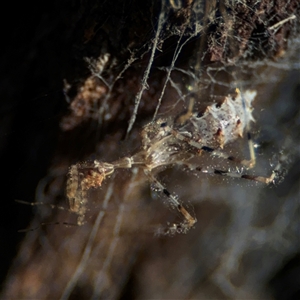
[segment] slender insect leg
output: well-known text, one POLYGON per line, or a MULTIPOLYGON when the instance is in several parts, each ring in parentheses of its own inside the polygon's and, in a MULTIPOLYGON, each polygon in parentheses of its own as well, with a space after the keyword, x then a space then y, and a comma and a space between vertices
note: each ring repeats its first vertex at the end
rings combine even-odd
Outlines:
POLYGON ((269 184, 273 182, 277 174, 279 169, 277 167, 273 170, 271 175, 269 177, 252 175, 244 174, 227 170, 213 169, 210 170, 199 167, 194 168, 194 167, 190 165, 186 165, 188 168, 192 170, 196 170, 206 174, 214 174, 229 177, 245 179, 260 182, 265 184, 269 184))
POLYGON ((36 230, 45 226, 54 225, 63 225, 68 227, 73 226, 78 226, 78 224, 76 224, 65 222, 43 222, 41 223, 37 226, 31 228, 23 229, 18 230, 18 232, 23 233, 31 232, 36 230))
MULTIPOLYGON (((29 202, 21 200, 17 200, 16 198, 15 202, 31 206, 47 206, 53 209, 63 210, 64 211, 68 211, 72 212, 70 209, 60 206, 53 204, 41 202, 29 202)), ((44 226, 51 225, 59 225, 74 226, 78 226, 78 224, 76 224, 65 222, 61 222, 57 221, 59 222, 43 222, 41 223, 37 226, 31 228, 23 229, 18 230, 18 232, 29 232, 34 231, 44 226)))
POLYGON ((53 209, 56 209, 65 211, 69 211, 69 209, 64 207, 53 204, 42 202, 29 202, 21 200, 16 199, 15 202, 26 205, 33 206, 47 206, 53 209))
MULTIPOLYGON (((214 149, 210 147, 205 146, 201 146, 200 150, 210 153, 211 156, 213 156, 234 162, 242 165, 246 167, 247 168, 251 168, 255 165, 253 165, 253 161, 252 159, 248 160, 243 159, 243 160, 231 155, 227 154, 226 152, 214 149)), ((255 159, 254 160, 255 162, 255 159)))
POLYGON ((170 192, 152 175, 150 171, 146 170, 144 170, 150 181, 154 183, 160 191, 162 191, 168 198, 171 204, 171 205, 175 206, 184 218, 185 222, 179 225, 179 227, 184 233, 188 231, 191 227, 192 228, 197 221, 196 218, 192 217, 190 214, 170 192))
MULTIPOLYGON (((248 168, 252 168, 254 166, 252 158, 249 160, 242 160, 238 158, 231 155, 229 155, 225 152, 206 146, 190 138, 184 136, 177 131, 173 129, 171 131, 174 136, 179 140, 183 141, 187 143, 191 146, 194 147, 199 150, 202 151, 208 152, 211 156, 215 156, 222 159, 229 160, 242 165, 248 168)), ((255 161, 255 155, 254 157, 254 163, 255 161)), ((254 149, 252 152, 253 152, 254 155, 254 149)))

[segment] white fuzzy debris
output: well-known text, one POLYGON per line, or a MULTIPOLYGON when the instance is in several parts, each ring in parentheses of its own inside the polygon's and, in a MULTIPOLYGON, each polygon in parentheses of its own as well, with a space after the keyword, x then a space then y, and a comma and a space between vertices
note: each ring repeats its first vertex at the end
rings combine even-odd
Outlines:
POLYGON ((214 103, 213 105, 208 106, 203 114, 194 113, 182 128, 177 129, 179 133, 188 132, 192 134, 192 139, 206 146, 223 148, 223 146, 232 141, 233 141, 242 136, 246 128, 249 128, 250 122, 254 120, 252 113, 252 102, 256 96, 256 91, 251 90, 247 90, 243 93, 243 97, 238 90, 236 96, 232 96, 230 95, 226 96, 222 103, 218 104, 214 103))

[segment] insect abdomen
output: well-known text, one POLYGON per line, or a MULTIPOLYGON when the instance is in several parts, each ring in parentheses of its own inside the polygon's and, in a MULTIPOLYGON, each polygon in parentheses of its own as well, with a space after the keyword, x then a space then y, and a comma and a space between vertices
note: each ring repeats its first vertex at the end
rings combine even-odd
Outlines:
POLYGON ((188 133, 192 134, 194 140, 204 145, 215 148, 222 148, 226 144, 237 139, 238 137, 242 137, 245 129, 249 127, 249 123, 254 120, 252 116, 252 108, 251 103, 254 99, 256 95, 256 91, 246 90, 243 94, 243 97, 238 90, 236 97, 228 96, 225 98, 221 104, 215 103, 207 107, 204 113, 199 116, 199 114, 194 114, 180 131, 184 136, 184 133, 188 133))

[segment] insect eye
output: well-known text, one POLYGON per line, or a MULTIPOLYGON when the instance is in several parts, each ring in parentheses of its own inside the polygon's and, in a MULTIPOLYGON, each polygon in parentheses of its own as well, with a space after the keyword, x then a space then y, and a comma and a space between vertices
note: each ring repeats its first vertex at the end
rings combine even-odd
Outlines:
POLYGON ((196 118, 200 118, 203 117, 204 113, 203 112, 199 112, 196 114, 196 118))

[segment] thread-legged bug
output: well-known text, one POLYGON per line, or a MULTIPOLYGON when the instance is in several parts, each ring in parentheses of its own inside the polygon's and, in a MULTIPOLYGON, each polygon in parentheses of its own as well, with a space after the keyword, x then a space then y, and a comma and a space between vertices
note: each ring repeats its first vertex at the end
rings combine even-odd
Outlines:
POLYGON ((141 134, 142 140, 142 149, 132 156, 122 158, 112 163, 102 162, 98 160, 77 163, 71 166, 68 175, 66 193, 71 210, 78 214, 78 225, 83 225, 85 216, 87 200, 87 193, 90 188, 96 188, 100 186, 105 178, 110 175, 117 169, 142 168, 151 183, 168 198, 170 207, 177 210, 183 219, 180 223, 171 225, 164 233, 168 234, 185 233, 194 226, 197 220, 185 207, 178 197, 171 194, 155 176, 162 167, 177 164, 187 166, 191 169, 223 176, 237 177, 261 182, 268 184, 272 182, 280 168, 279 163, 269 177, 256 176, 216 169, 209 171, 189 161, 205 153, 216 157, 234 162, 246 168, 252 168, 256 163, 253 142, 249 132, 250 122, 254 120, 252 116, 252 102, 256 95, 255 91, 247 90, 242 94, 237 88, 235 94, 226 96, 221 103, 215 103, 207 107, 203 113, 195 112, 189 113, 187 118, 181 118, 182 122, 174 122, 170 118, 160 119, 145 126, 141 134), (250 155, 250 160, 239 159, 227 154, 223 150, 224 146, 242 136, 247 132, 250 155))

